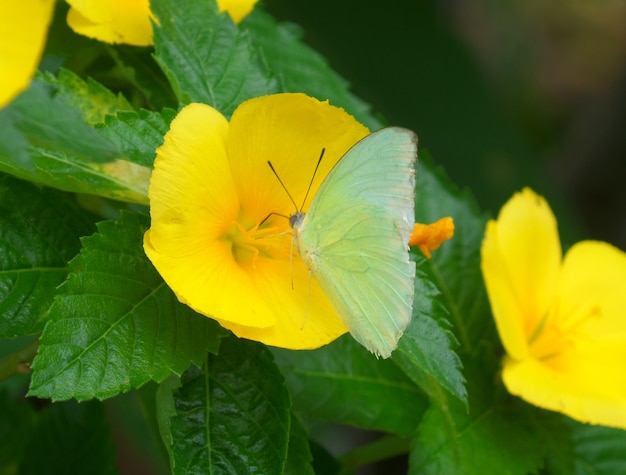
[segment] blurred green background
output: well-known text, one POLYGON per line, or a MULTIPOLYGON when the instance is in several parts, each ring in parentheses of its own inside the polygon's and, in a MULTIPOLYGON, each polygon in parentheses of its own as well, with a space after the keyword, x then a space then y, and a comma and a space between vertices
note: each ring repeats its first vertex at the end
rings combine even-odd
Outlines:
POLYGON ((382 2, 347 0, 265 0, 262 6, 280 20, 294 22, 304 29, 304 40, 328 59, 331 66, 349 81, 355 94, 372 105, 390 124, 407 126, 418 133, 421 148, 426 148, 459 187, 470 187, 483 209, 496 213, 513 192, 528 185, 547 198, 557 215, 565 248, 580 239, 603 239, 626 250, 626 132, 626 2, 610 0, 593 1, 583 0, 449 0, 445 1, 397 0, 382 2))

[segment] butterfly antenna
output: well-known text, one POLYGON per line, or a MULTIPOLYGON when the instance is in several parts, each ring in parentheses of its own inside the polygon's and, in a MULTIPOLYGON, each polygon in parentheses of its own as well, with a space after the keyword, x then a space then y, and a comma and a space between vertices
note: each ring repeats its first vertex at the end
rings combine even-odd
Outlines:
POLYGON ((304 204, 305 204, 312 186, 312 184, 314 180, 321 162, 325 152, 325 148, 322 148, 320 156, 316 165, 306 193, 302 203, 302 205, 298 211, 300 211, 304 208, 304 204))
POLYGON ((299 211, 298 207, 295 201, 285 185, 271 163, 272 162, 268 160, 267 162, 270 168, 274 174, 284 190, 293 204, 296 211, 299 211))

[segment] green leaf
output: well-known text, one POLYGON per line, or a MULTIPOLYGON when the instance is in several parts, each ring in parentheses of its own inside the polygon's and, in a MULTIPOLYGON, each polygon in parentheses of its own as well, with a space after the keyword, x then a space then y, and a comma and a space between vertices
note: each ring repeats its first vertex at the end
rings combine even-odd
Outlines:
POLYGON ((399 342, 398 349, 392 354, 392 360, 400 366, 406 374, 432 397, 440 397, 437 389, 433 384, 441 385, 453 395, 463 402, 467 402, 467 394, 464 384, 464 378, 461 372, 462 365, 460 359, 452 349, 457 345, 457 341, 449 328, 448 313, 439 300, 440 293, 431 282, 418 267, 415 284, 415 295, 413 317, 412 321, 399 342))
POLYGON ((24 136, 17 127, 10 112, 10 107, 0 109, 0 172, 5 172, 20 177, 30 178, 36 176, 28 151, 28 142, 24 136))
POLYGON ((467 367, 470 399, 469 409, 458 400, 449 398, 446 404, 434 404, 427 413, 414 441, 410 457, 410 473, 423 475, 452 473, 462 475, 525 475, 537 472, 543 464, 546 448, 536 429, 535 409, 517 398, 506 393, 502 386, 495 389, 491 383, 493 376, 484 374, 483 368, 467 367))
POLYGON ((30 89, 23 93, 8 107, 0 111, 0 170, 30 181, 72 192, 94 194, 117 200, 148 204, 147 192, 150 170, 127 161, 115 143, 111 142, 87 121, 96 121, 124 105, 122 100, 94 82, 85 82, 65 71, 59 80, 48 74, 42 75, 32 82, 30 89))
POLYGON ((314 471, 312 465, 313 458, 307 437, 307 433, 305 428, 295 415, 291 413, 291 423, 290 428, 288 452, 283 474, 288 475, 314 475, 314 471))
POLYGON ((4 175, 0 180, 0 267, 0 338, 12 338, 36 333, 43 328, 42 317, 51 305, 56 289, 64 280, 68 272, 68 263, 80 250, 79 237, 92 233, 94 229, 93 223, 65 194, 49 189, 40 189, 32 185, 4 175))
POLYGON ((154 26, 155 57, 168 78, 176 95, 181 103, 200 102, 209 104, 228 116, 243 101, 253 97, 277 92, 276 81, 269 77, 259 55, 252 49, 247 34, 240 32, 227 13, 219 14, 215 0, 188 2, 174 2, 162 0, 152 0, 151 5, 152 11, 158 19, 158 25, 154 26))
POLYGON ((626 431, 608 427, 588 425, 572 422, 575 447, 576 475, 620 475, 626 473, 626 431))
POLYGON ((441 170, 435 169, 427 152, 420 150, 417 174, 416 197, 416 221, 424 223, 433 222, 444 216, 452 216, 455 226, 454 237, 440 246, 433 254, 426 267, 431 278, 442 293, 444 305, 449 312, 454 331, 460 343, 459 351, 475 355, 485 341, 496 341, 494 324, 489 308, 480 268, 480 252, 486 221, 486 217, 479 210, 472 196, 467 192, 460 192, 449 180, 441 170))
MULTIPOLYGON (((21 132, 28 140, 31 146, 73 157, 83 162, 106 162, 115 159, 117 151, 110 143, 100 136, 82 115, 81 108, 87 108, 90 104, 85 98, 83 89, 74 90, 75 86, 67 87, 50 75, 46 74, 39 77, 32 82, 31 87, 12 102, 7 111, 12 117, 21 132)), ((94 110, 99 108, 100 103, 92 104, 94 110)), ((91 114, 96 115, 97 111, 91 110, 91 114)), ((99 97, 93 101, 100 101, 99 97)))
POLYGON ((390 360, 378 360, 349 336, 345 336, 325 347, 311 351, 274 350, 277 363, 285 375, 296 411, 305 416, 352 425, 366 429, 387 431, 404 435, 413 433, 420 421, 427 404, 427 400, 421 390, 415 386, 399 368, 390 360), (354 402, 358 394, 358 403, 354 402))
POLYGON ((170 453, 173 474, 245 474, 250 473, 281 474, 286 460, 290 433, 289 397, 282 376, 276 367, 270 352, 261 344, 232 337, 223 341, 218 355, 210 355, 202 370, 192 366, 182 375, 178 389, 170 380, 160 393, 158 403, 164 412, 161 425, 162 434, 170 453))
POLYGON ((349 92, 349 83, 330 68, 326 60, 319 54, 301 41, 302 31, 297 25, 284 23, 279 24, 271 16, 257 7, 253 12, 244 19, 240 27, 249 32, 255 46, 260 46, 264 59, 268 64, 273 74, 280 78, 282 92, 304 92, 321 100, 329 100, 335 106, 343 107, 359 121, 373 130, 381 128, 381 122, 373 117, 369 106, 349 92))
POLYGON ((39 173, 32 177, 26 177, 27 179, 60 189, 77 193, 93 194, 120 201, 135 203, 144 205, 148 205, 148 186, 151 173, 151 169, 137 165, 124 159, 117 160, 103 164, 81 163, 56 152, 37 149, 32 149, 31 154, 39 173))
POLYGON ((108 116, 104 125, 99 128, 100 133, 113 143, 117 144, 118 148, 127 159, 138 165, 151 168, 155 157, 155 151, 163 142, 163 137, 169 129, 170 124, 177 112, 169 108, 160 113, 144 110, 138 113, 123 111, 114 116, 108 116))
POLYGON ((70 264, 71 273, 60 289, 50 310, 48 322, 41 338, 41 346, 32 366, 33 372, 29 395, 60 400, 74 398, 81 400, 97 397, 103 399, 140 386, 150 380, 161 381, 173 372, 180 374, 192 363, 200 364, 205 358, 207 351, 216 351, 220 340, 225 332, 215 321, 197 314, 179 302, 160 277, 143 252, 143 235, 148 226, 148 218, 142 215, 123 213, 121 220, 104 222, 98 225, 99 233, 83 240, 83 250, 70 264))
POLYGON ((42 79, 54 89, 56 97, 61 101, 79 112, 84 122, 93 125, 103 122, 106 116, 122 110, 133 111, 132 107, 121 94, 115 94, 107 88, 90 78, 85 81, 70 71, 60 68, 58 78, 48 73, 42 75, 42 79))
POLYGON ((37 427, 27 444, 28 450, 24 455, 20 470, 21 475, 40 475, 46 473, 73 474, 89 473, 94 475, 117 474, 115 448, 112 441, 111 432, 104 408, 101 403, 91 402, 79 404, 72 402, 50 405, 40 416, 37 427))
POLYGON ((551 475, 570 475, 574 473, 575 461, 575 447, 572 434, 572 429, 567 418, 559 413, 533 407, 532 412, 524 411, 529 415, 532 420, 536 437, 541 440, 542 447, 545 453, 544 467, 542 473, 548 473, 551 475))

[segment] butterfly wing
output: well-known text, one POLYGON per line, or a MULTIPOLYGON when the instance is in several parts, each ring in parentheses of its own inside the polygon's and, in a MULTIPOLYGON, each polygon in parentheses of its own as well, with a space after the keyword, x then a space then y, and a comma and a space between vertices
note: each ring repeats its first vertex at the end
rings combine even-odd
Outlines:
POLYGON ((332 303, 355 339, 373 353, 387 359, 390 355, 411 319, 414 289, 415 267, 408 254, 408 241, 414 225, 415 164, 417 152, 417 138, 413 132, 404 128, 390 127, 371 134, 353 146, 337 164, 323 182, 303 219, 294 226, 297 245, 300 255, 332 303))

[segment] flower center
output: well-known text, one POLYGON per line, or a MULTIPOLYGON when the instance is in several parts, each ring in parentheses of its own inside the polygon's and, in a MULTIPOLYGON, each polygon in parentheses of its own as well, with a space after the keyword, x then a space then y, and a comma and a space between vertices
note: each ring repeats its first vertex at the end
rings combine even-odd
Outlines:
POLYGON ((230 241, 232 253, 235 260, 240 266, 255 268, 259 258, 277 259, 288 258, 291 238, 288 223, 280 223, 286 220, 282 217, 272 215, 263 221, 259 221, 252 223, 240 215, 237 220, 232 222, 232 226, 225 235, 225 240, 230 241))
POLYGON ((529 339, 529 345, 531 354, 534 358, 552 366, 558 366, 563 363, 561 357, 567 353, 576 350, 576 342, 583 340, 588 332, 582 327, 601 316, 601 310, 597 305, 566 312, 562 312, 557 303, 541 321, 529 339))

